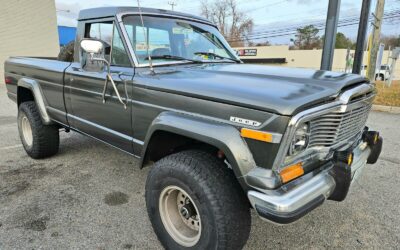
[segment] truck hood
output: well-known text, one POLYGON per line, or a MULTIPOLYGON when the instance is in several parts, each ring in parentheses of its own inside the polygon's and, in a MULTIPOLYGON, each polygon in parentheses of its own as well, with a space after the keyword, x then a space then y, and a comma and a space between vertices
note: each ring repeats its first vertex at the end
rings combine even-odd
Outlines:
POLYGON ((156 75, 140 74, 142 78, 141 84, 162 91, 175 93, 220 102, 286 115, 291 115, 308 106, 330 99, 345 87, 368 81, 359 75, 317 70, 240 64, 231 64, 217 63, 215 64, 191 65, 181 66, 155 69, 156 75))

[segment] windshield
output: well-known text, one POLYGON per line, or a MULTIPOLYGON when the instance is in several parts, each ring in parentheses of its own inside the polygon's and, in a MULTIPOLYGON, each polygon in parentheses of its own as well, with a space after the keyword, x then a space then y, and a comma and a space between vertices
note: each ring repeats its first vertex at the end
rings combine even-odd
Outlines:
POLYGON ((137 58, 140 64, 149 64, 149 58, 147 52, 146 41, 148 42, 149 54, 152 58, 153 63, 177 61, 188 59, 192 62, 199 61, 204 62, 211 61, 216 62, 233 61, 238 61, 236 56, 218 30, 212 26, 195 22, 171 18, 148 16, 143 16, 144 24, 144 28, 139 16, 130 15, 123 18, 123 23, 137 58))

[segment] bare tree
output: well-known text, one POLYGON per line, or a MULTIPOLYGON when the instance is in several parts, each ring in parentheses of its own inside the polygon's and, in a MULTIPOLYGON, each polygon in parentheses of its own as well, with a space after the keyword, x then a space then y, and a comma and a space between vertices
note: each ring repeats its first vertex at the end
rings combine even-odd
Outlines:
POLYGON ((388 49, 389 47, 393 48, 396 47, 400 47, 400 35, 396 36, 397 35, 392 35, 384 36, 384 34, 381 38, 381 43, 384 43, 385 45, 385 49, 388 49))
POLYGON ((216 24, 223 36, 227 39, 231 46, 235 47, 244 46, 248 40, 248 35, 252 32, 254 24, 252 19, 248 17, 241 11, 237 8, 236 0, 213 0, 212 2, 208 2, 208 0, 203 0, 201 3, 201 14, 206 18, 216 24))

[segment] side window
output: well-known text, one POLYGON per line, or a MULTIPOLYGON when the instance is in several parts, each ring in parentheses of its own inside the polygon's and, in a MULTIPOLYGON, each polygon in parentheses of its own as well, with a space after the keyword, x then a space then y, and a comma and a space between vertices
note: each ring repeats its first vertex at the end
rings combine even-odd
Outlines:
POLYGON ((102 22, 100 23, 91 23, 86 25, 86 27, 85 38, 89 38, 101 40, 106 43, 105 48, 105 59, 109 61, 110 59, 111 44, 113 23, 111 22, 102 22))
POLYGON ((112 31, 113 27, 113 23, 111 22, 105 22, 103 23, 94 23, 90 24, 90 28, 88 34, 88 38, 93 38, 98 39, 104 41, 109 44, 111 44, 112 31))
POLYGON ((113 22, 109 21, 108 22, 94 23, 88 24, 86 27, 86 31, 85 38, 90 38, 97 39, 101 40, 106 43, 105 54, 105 59, 110 61, 111 65, 125 67, 131 66, 130 62, 129 57, 123 45, 123 43, 119 33, 116 28, 114 32, 114 37, 112 37, 113 31, 113 22), (111 46, 113 47, 111 51, 111 46), (112 53, 112 55, 109 54, 112 53))
POLYGON ((123 44, 123 42, 118 30, 116 29, 115 28, 114 35, 112 45, 111 65, 125 67, 130 67, 131 65, 129 57, 123 44))

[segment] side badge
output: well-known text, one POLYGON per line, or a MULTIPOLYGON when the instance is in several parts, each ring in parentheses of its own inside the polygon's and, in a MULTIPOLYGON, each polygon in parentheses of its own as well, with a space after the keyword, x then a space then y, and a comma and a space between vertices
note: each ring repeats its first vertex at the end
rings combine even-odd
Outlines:
POLYGON ((236 123, 250 126, 257 127, 261 125, 261 123, 259 122, 247 119, 239 118, 240 117, 235 117, 231 116, 230 119, 230 121, 236 123))

